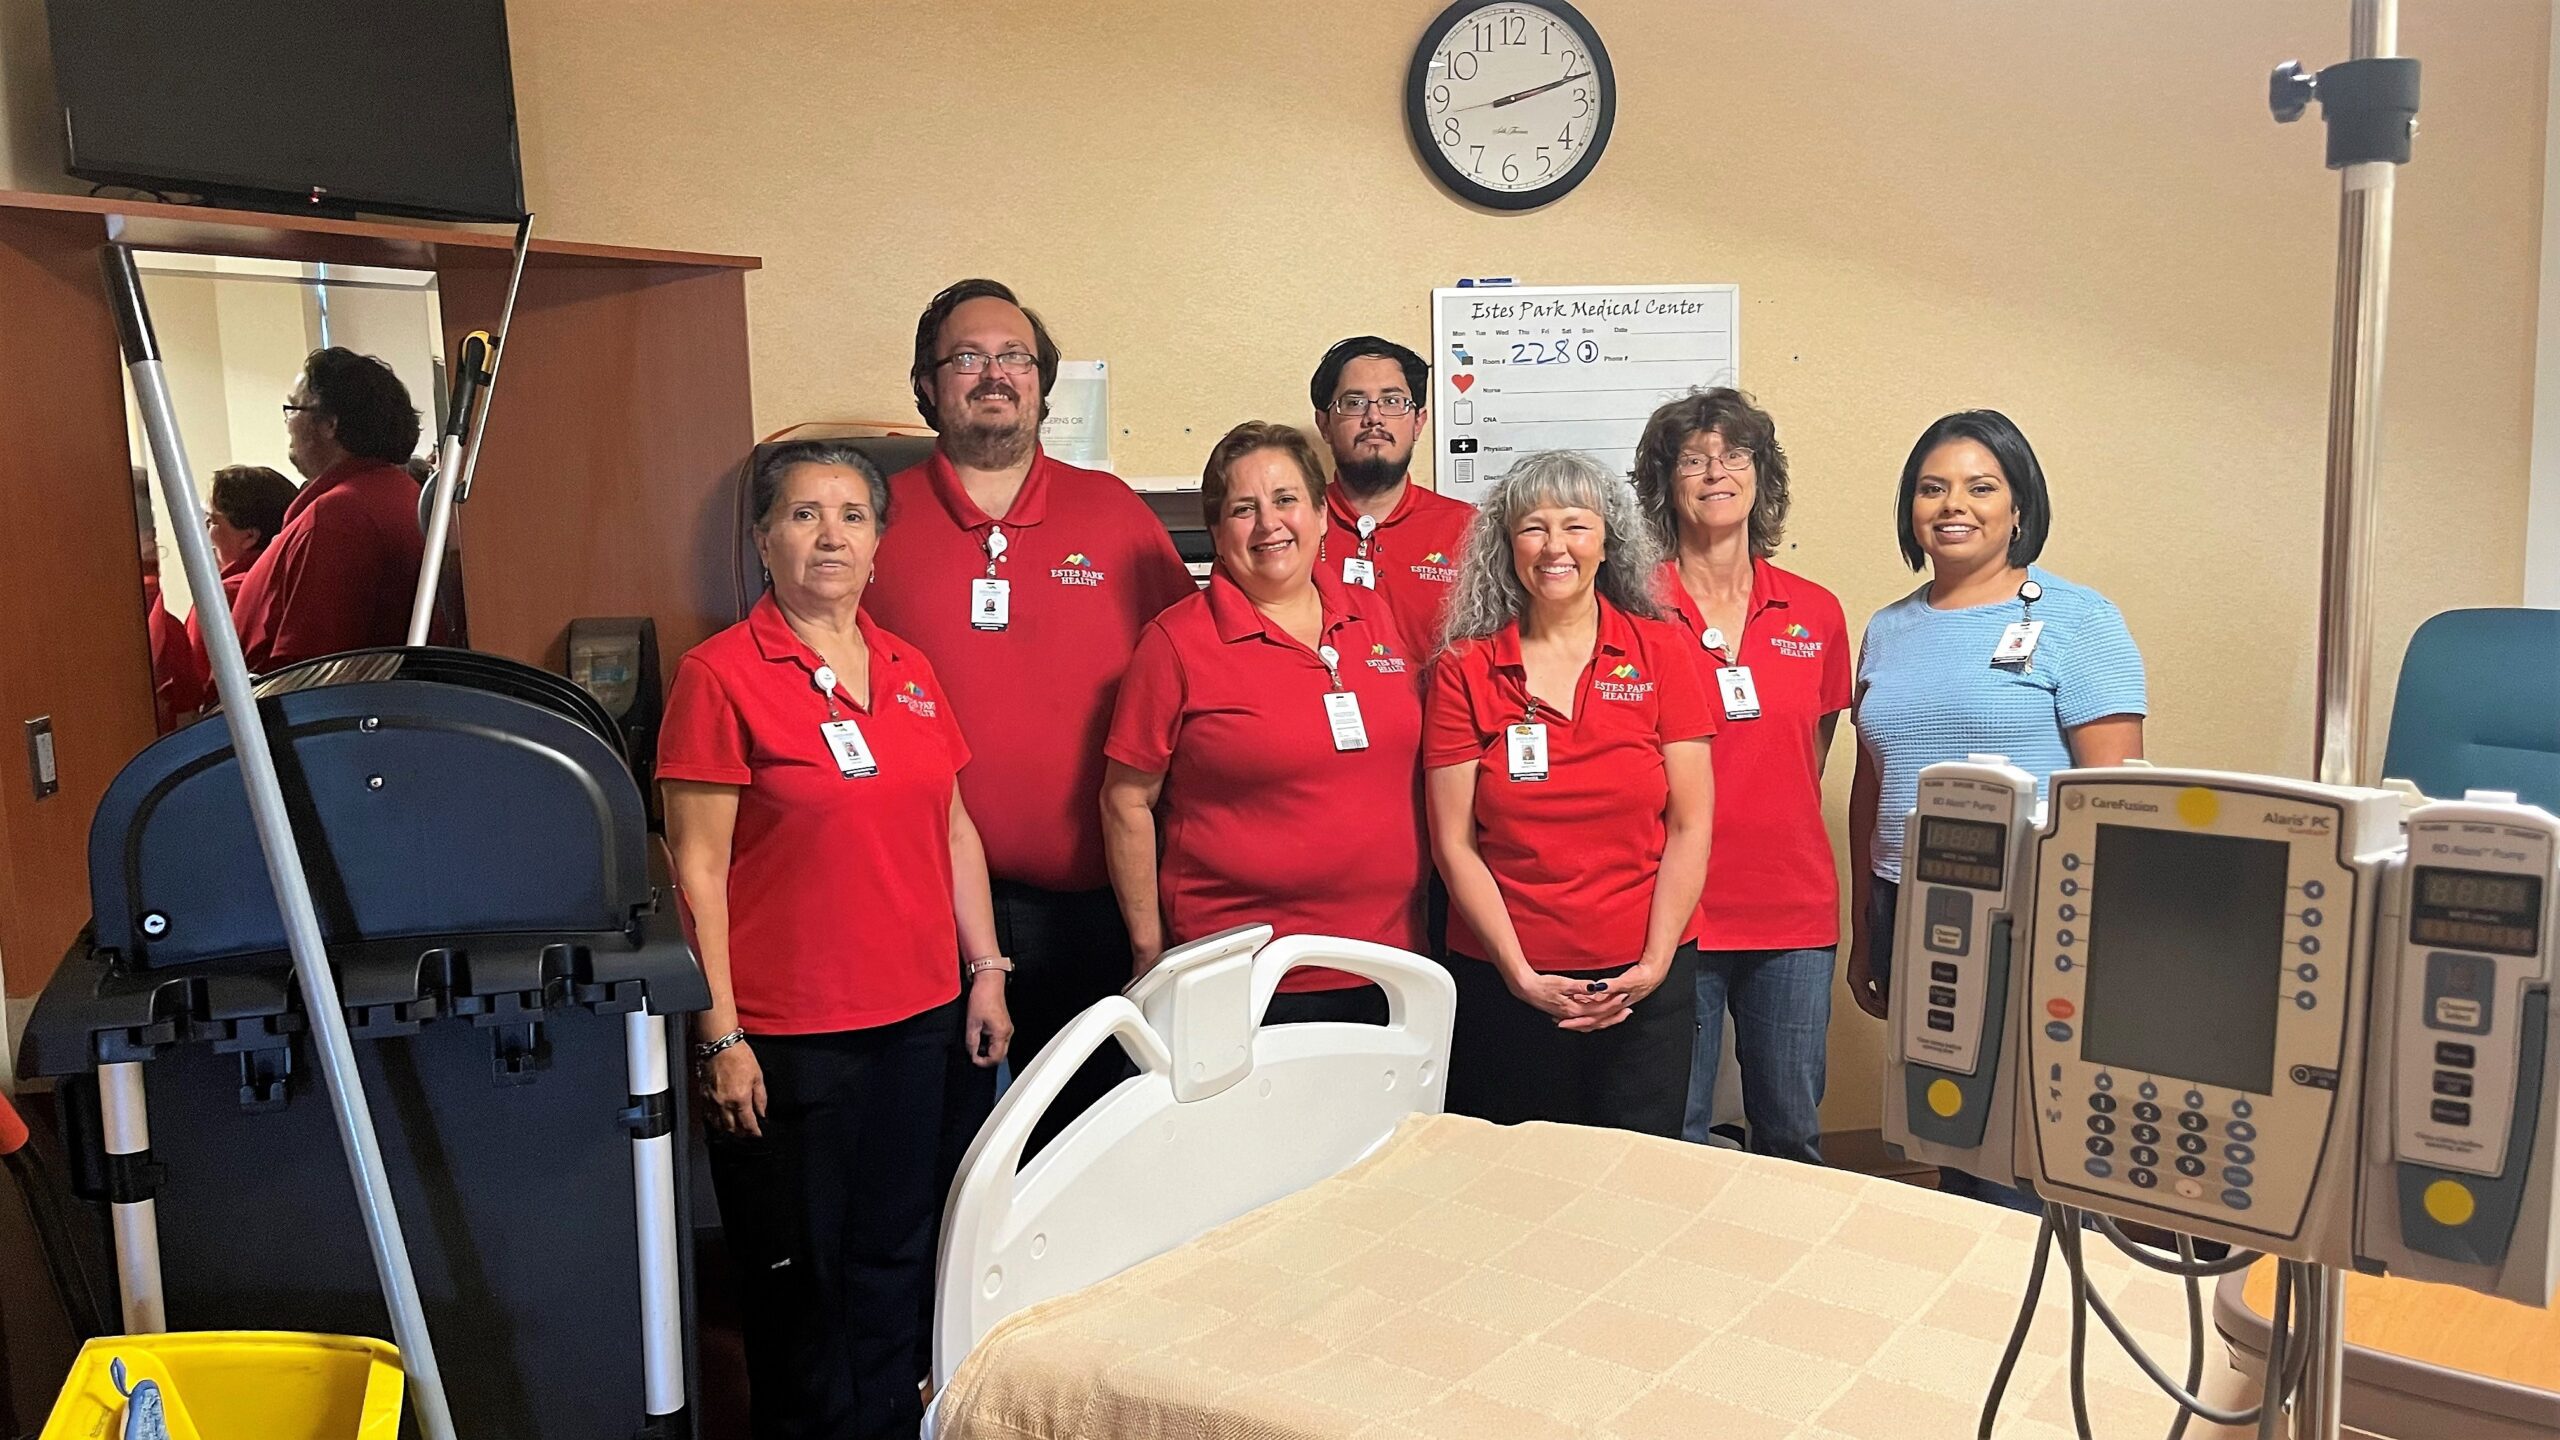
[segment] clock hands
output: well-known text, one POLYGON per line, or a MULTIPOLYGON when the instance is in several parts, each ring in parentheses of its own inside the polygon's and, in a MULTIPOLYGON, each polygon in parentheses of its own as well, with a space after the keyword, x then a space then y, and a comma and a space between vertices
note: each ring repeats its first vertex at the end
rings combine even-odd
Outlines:
POLYGON ((1461 111, 1483 108, 1502 108, 1550 92, 1579 79, 1589 78, 1592 72, 1586 70, 1570 74, 1560 79, 1526 89, 1495 99, 1457 108, 1461 111))

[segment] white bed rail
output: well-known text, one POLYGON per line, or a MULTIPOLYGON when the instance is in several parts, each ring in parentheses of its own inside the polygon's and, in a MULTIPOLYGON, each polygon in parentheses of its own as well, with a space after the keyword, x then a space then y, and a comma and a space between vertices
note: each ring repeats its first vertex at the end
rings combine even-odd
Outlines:
POLYGON ((1272 942, 1270 927, 1252 925, 1171 950, 1147 976, 1078 1016, 1020 1071, 968 1152, 949 1199, 943 1227, 934 1340, 934 1379, 939 1392, 989 1328, 1019 1309, 1099 1281, 1228 1220, 1322 1180, 1364 1157, 1411 1115, 1442 1110, 1456 996, 1449 976, 1433 961, 1386 946, 1307 935, 1272 942), (1390 1018, 1386 1026, 1327 1023, 1262 1027, 1260 1021, 1285 972, 1321 965, 1361 975, 1386 991, 1390 1018), (1071 1123, 1025 1167, 1021 1156, 1036 1123, 1086 1058, 1116 1037, 1139 1070, 1071 1123))

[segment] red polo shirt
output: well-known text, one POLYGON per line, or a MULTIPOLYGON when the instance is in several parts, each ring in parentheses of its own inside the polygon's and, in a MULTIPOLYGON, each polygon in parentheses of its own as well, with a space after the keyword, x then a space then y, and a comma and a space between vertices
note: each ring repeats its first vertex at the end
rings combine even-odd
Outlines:
POLYGON ((208 673, 188 650, 188 626, 167 611, 156 573, 145 577, 143 585, 147 632, 153 676, 157 729, 166 734, 203 707, 208 694, 208 673))
MULTIPOLYGON (((1123 682, 1104 753, 1124 765, 1164 777, 1159 895, 1170 946, 1243 924, 1269 923, 1277 935, 1318 934, 1422 950, 1425 849, 1419 799, 1422 659, 1411 654, 1381 601, 1359 589, 1317 582, 1324 604, 1322 642, 1336 649, 1341 687, 1356 695, 1368 747, 1337 751, 1324 698, 1334 684, 1318 654, 1262 615, 1221 569, 1207 591, 1174 605, 1147 627, 1123 682)), ((1302 968, 1283 978, 1284 992, 1338 988, 1367 982, 1338 971, 1302 968)))
MULTIPOLYGON (((1476 760, 1474 817, 1478 848, 1499 886, 1526 959, 1539 971, 1593 970, 1629 964, 1641 959, 1665 839, 1668 790, 1662 747, 1719 733, 1687 650, 1694 644, 1669 622, 1633 618, 1601 599, 1598 644, 1575 689, 1575 712, 1570 718, 1529 697, 1517 624, 1450 648, 1434 667, 1426 713, 1424 764, 1433 769, 1476 760), (1535 782, 1511 780, 1506 729, 1526 718, 1547 726, 1549 778, 1535 782)), ((1448 947, 1487 960, 1490 950, 1452 906, 1448 947)))
POLYGON ((838 681, 834 712, 855 723, 878 764, 874 776, 846 778, 821 732, 831 708, 813 681, 822 660, 790 628, 769 593, 744 621, 710 637, 683 657, 672 687, 659 740, 658 777, 740 787, 728 887, 730 972, 740 1025, 753 1034, 836 1033, 893 1023, 955 998, 959 982, 949 816, 956 773, 969 763, 969 749, 928 660, 863 614, 858 621, 869 650, 869 694, 858 698, 838 681))
POLYGON ((424 550, 418 519, 419 485, 402 466, 353 456, 301 486, 273 540, 265 546, 239 586, 233 614, 249 671, 263 675, 302 660, 344 651, 403 643, 424 550))
MULTIPOLYGON (((1774 950, 1833 946, 1838 940, 1837 869, 1822 809, 1819 720, 1849 707, 1854 671, 1841 605, 1826 588, 1755 557, 1751 606, 1731 659, 1749 668, 1761 713, 1756 719, 1724 720, 1714 750, 1716 807, 1709 865, 1699 918, 1701 947, 1710 950, 1774 950)), ((1726 659, 1704 649, 1704 619, 1678 578, 1676 563, 1664 564, 1661 591, 1675 603, 1712 706, 1721 711, 1714 674, 1726 659)))
MULTIPOLYGON (((204 681, 204 694, 208 702, 215 696, 210 681, 209 650, 203 636, 202 622, 203 608, 200 604, 192 607, 185 623, 186 642, 196 671, 204 681)), ((262 543, 259 552, 241 558, 221 570, 221 580, 227 603, 234 612, 236 625, 237 601, 245 578, 266 546, 262 543)), ((405 615, 403 636, 405 640, 405 615)))
POLYGON ((1346 489, 1337 481, 1327 486, 1327 506, 1330 524, 1319 555, 1327 579, 1341 581, 1344 559, 1364 555, 1374 566, 1377 591, 1388 598, 1413 647, 1426 655, 1437 652, 1445 611, 1456 581, 1462 544, 1477 512, 1473 505, 1432 492, 1408 480, 1398 504, 1377 526, 1364 547, 1358 535, 1359 512, 1351 506, 1346 489))
POLYGON ((1107 885, 1099 816, 1102 748, 1116 689, 1143 627, 1164 608, 1198 590, 1161 522, 1127 485, 1109 474, 1073 467, 1041 453, 1002 522, 985 515, 968 497, 946 457, 938 449, 928 461, 891 478, 893 511, 864 607, 894 632, 910 637, 946 674, 978 761, 961 777, 962 792, 982 833, 992 876, 1050 890, 1091 890, 1107 885), (1002 631, 977 631, 969 615, 972 580, 988 575, 987 536, 1000 527, 1008 545, 993 573, 1009 581, 1010 625, 1002 631))

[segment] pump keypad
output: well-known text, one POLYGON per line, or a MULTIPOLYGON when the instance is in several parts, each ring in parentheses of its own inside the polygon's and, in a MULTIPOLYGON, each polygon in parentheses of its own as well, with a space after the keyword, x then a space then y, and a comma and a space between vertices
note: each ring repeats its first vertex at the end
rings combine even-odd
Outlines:
MULTIPOLYGON (((2175 1171, 2166 1187, 2187 1200, 2219 1204, 2232 1211, 2247 1211, 2254 1203, 2253 1142, 2259 1133, 2250 1118, 2256 1109, 2246 1097, 2231 1097, 2227 1115, 2207 1113, 2208 1098, 2198 1090, 2184 1091, 2171 1130, 2159 1123, 2174 1118, 2159 1102, 2160 1086, 2148 1078, 2132 1085, 2139 1099, 2130 1105, 2129 1148, 2123 1154, 2125 1182, 2146 1191, 2164 1186, 2163 1167, 2175 1171), (2226 1166, 2219 1172, 2220 1190, 2206 1179, 2212 1168, 2211 1149, 2221 1141, 2226 1166), (2164 1135, 2175 1151, 2164 1152, 2164 1135)), ((2118 1112, 2117 1079, 2113 1073, 2101 1070, 2091 1077, 2092 1088, 2085 1097, 2087 1127, 2085 1173, 2104 1180, 2116 1176, 2118 1112)))

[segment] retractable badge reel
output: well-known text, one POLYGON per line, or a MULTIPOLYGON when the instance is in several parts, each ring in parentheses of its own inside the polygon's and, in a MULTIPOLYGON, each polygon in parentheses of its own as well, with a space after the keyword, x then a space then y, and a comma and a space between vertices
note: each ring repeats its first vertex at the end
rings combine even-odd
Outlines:
POLYGON ((1715 684, 1724 719, 1731 721, 1759 718, 1761 709, 1752 672, 1747 665, 1735 662, 1720 628, 1709 626, 1700 637, 1704 648, 1728 662, 1715 668, 1715 684))
POLYGON ((1339 667, 1339 654, 1334 646, 1325 643, 1317 652, 1328 673, 1331 687, 1324 699, 1333 745, 1338 752, 1365 750, 1369 744, 1356 694, 1343 687, 1339 667))
POLYGON ((2004 628, 1991 660, 1994 667, 2014 667, 2023 673, 2032 670, 2032 660, 2044 623, 2032 618, 2032 606, 2041 596, 2041 586, 2029 579, 2020 586, 2018 596, 2022 604, 2022 618, 2004 628))
POLYGON ((1370 556, 1371 541, 1379 523, 1373 515, 1361 515, 1355 525, 1359 541, 1358 554, 1345 558, 1342 577, 1344 583, 1375 589, 1375 565, 1370 556))
POLYGON ((830 718, 821 725, 822 737, 844 778, 867 778, 877 774, 876 759, 854 720, 842 715, 836 702, 837 676, 830 666, 820 664, 812 674, 813 685, 825 697, 830 718))
POLYGON ((997 568, 1008 548, 1008 542, 1000 526, 990 529, 985 541, 987 560, 986 575, 972 580, 970 604, 970 622, 973 628, 982 631, 1003 631, 1009 627, 1009 581, 998 577, 997 568))

